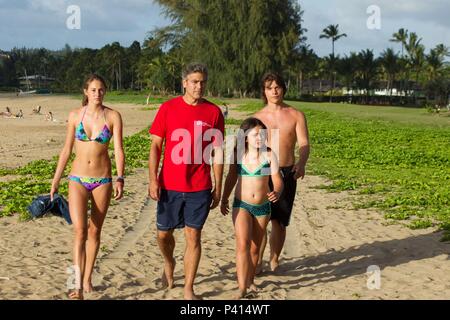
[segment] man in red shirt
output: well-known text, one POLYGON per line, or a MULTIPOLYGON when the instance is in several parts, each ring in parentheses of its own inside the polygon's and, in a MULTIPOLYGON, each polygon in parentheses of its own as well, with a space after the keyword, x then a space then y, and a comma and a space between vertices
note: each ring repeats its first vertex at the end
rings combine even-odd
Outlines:
POLYGON ((165 260, 164 271, 162 278, 164 284, 169 288, 173 288, 175 260, 173 256, 175 245, 173 234, 174 229, 185 228, 186 247, 184 259, 185 279, 184 298, 189 300, 200 298, 194 294, 193 285, 201 255, 201 231, 209 213, 209 209, 214 209, 219 203, 221 194, 223 167, 223 149, 224 119, 220 108, 203 98, 208 75, 206 66, 199 64, 190 64, 183 71, 183 86, 185 90, 185 95, 170 100, 162 104, 149 131, 152 136, 152 141, 149 158, 149 196, 153 199, 158 201, 157 214, 157 234, 158 244, 165 260), (163 164, 158 178, 158 169, 164 141, 165 145, 163 164), (213 162, 214 182, 214 190, 211 178, 211 159, 213 162))

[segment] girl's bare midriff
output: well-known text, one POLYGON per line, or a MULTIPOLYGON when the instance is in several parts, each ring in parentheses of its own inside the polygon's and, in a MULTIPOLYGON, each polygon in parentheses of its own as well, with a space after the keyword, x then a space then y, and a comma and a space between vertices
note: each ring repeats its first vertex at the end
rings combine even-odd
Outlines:
POLYGON ((82 177, 111 177, 111 161, 108 152, 108 144, 101 144, 95 141, 75 141, 75 158, 72 165, 71 175, 74 175, 82 177))
POLYGON ((269 190, 269 179, 268 175, 263 177, 242 177, 238 180, 235 193, 236 198, 248 203, 256 205, 264 203, 268 200, 267 195, 270 191, 269 190))

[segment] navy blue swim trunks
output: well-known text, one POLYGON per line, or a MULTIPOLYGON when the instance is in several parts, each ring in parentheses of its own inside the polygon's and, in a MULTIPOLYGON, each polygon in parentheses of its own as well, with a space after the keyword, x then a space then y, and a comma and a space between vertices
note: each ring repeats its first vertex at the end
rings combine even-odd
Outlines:
POLYGON ((157 206, 157 229, 163 231, 168 231, 173 229, 182 228, 186 226, 196 229, 201 230, 208 216, 212 199, 211 189, 195 192, 180 192, 162 189, 161 190, 160 199, 157 206))

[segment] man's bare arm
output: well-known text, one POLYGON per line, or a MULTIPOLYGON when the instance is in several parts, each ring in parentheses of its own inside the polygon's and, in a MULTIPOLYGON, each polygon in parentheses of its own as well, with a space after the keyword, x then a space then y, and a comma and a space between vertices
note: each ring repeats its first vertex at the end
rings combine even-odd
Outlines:
POLYGON ((215 184, 212 196, 213 200, 211 205, 211 209, 213 209, 219 205, 221 197, 222 185, 223 174, 224 164, 224 152, 221 146, 219 147, 215 147, 213 151, 213 169, 215 184))
POLYGON ((297 172, 294 176, 295 180, 301 177, 303 179, 305 175, 306 164, 308 160, 310 152, 309 135, 308 131, 306 118, 302 112, 298 112, 297 117, 296 130, 297 142, 299 146, 299 156, 300 156, 299 160, 296 164, 294 170, 297 172))
POLYGON ((160 196, 160 188, 157 176, 159 165, 163 144, 163 138, 152 134, 152 142, 149 155, 149 196, 154 200, 158 201, 160 196))

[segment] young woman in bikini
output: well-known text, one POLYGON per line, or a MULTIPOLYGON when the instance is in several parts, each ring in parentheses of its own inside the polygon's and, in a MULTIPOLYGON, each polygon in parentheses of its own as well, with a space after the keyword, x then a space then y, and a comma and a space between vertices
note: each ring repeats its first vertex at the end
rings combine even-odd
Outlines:
POLYGON ((230 211, 228 198, 237 182, 233 204, 232 215, 236 237, 236 264, 239 292, 236 298, 243 298, 247 293, 248 289, 256 290, 254 279, 260 246, 270 218, 271 210, 270 202, 277 202, 283 188, 282 178, 279 171, 276 155, 266 146, 267 128, 261 121, 255 118, 247 118, 241 125, 237 143, 229 169, 224 188, 221 204, 221 213, 226 216, 230 211), (269 187, 269 178, 273 184, 273 191, 269 187), (238 146, 243 144, 243 148, 238 146))
POLYGON ((106 82, 99 76, 94 74, 88 77, 84 85, 84 95, 82 107, 71 111, 69 116, 65 144, 61 152, 50 192, 52 199, 57 190, 66 165, 71 155, 73 147, 75 147, 75 156, 69 177, 69 209, 74 228, 73 261, 79 287, 68 294, 71 299, 83 299, 83 292, 89 292, 93 290, 91 277, 100 242, 101 229, 110 203, 113 188, 111 166, 111 160, 108 153, 109 142, 113 137, 114 145, 114 152, 118 177, 114 185, 114 199, 118 200, 123 196, 125 159, 122 138, 122 121, 120 113, 103 105, 103 99, 106 92, 106 82), (91 215, 88 219, 88 203, 91 199, 91 215))

